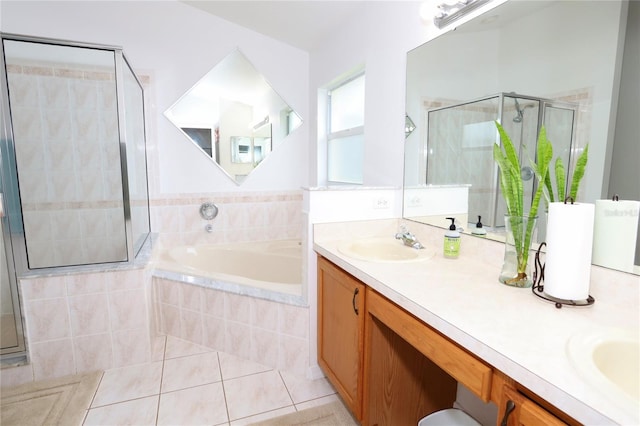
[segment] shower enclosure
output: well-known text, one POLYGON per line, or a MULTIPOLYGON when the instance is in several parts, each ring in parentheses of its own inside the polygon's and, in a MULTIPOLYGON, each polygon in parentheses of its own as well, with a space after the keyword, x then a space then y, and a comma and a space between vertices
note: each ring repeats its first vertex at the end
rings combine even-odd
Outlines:
POLYGON ((0 262, 2 285, 1 358, 24 356, 25 352, 17 280, 22 274, 54 274, 82 265, 131 263, 150 234, 144 117, 143 87, 120 48, 0 33, 0 100, 1 104, 0 151, 0 200, 3 244, 0 262))
MULTIPOLYGON (((470 101, 427 111, 428 134, 426 145, 426 184, 443 185, 460 184, 469 185, 468 211, 470 220, 481 216, 484 225, 494 228, 504 227, 505 204, 499 189, 497 167, 493 159, 493 146, 499 139, 494 121, 500 121, 518 150, 521 164, 528 164, 528 159, 535 160, 538 134, 543 124, 554 149, 554 158, 560 157, 566 167, 571 159, 570 155, 575 133, 578 105, 512 93, 501 93, 470 101)), ((537 183, 531 166, 523 166, 521 172, 525 186, 525 204, 530 205, 537 183)))

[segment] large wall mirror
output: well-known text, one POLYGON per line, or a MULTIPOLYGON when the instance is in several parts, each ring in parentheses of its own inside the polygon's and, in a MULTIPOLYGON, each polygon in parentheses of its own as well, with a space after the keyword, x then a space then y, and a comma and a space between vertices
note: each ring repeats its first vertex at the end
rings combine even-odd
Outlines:
POLYGON ((235 50, 220 62, 167 110, 164 115, 224 171, 238 185, 275 150, 290 133, 302 124, 301 118, 272 88, 265 79, 239 50, 235 50))
MULTIPOLYGON (((490 238, 501 239, 503 208, 502 195, 498 193, 497 169, 492 158, 492 145, 498 141, 494 120, 501 122, 524 156, 534 157, 538 129, 544 125, 554 146, 554 157, 560 156, 570 169, 585 146, 589 143, 589 162, 579 195, 579 201, 592 203, 599 199, 610 199, 616 194, 623 200, 640 200, 640 177, 637 166, 630 167, 618 162, 630 158, 639 159, 638 136, 640 132, 638 116, 639 35, 638 1, 515 1, 511 0, 409 52, 407 56, 407 82, 406 105, 407 119, 415 124, 415 129, 405 137, 404 218, 443 227, 448 226, 447 216, 455 215, 465 232, 471 231, 480 215, 488 230, 490 238), (624 115, 633 112, 636 118, 622 120, 624 115)), ((523 166, 523 179, 530 184, 529 193, 535 188, 536 178, 523 166)), ((540 219, 539 242, 544 240, 546 222, 540 219)), ((640 250, 635 248, 635 265, 640 264, 640 250)))

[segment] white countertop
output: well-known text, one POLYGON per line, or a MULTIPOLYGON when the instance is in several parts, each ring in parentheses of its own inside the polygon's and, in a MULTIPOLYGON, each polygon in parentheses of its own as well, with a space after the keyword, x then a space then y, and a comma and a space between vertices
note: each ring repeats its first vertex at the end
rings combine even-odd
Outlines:
MULTIPOLYGON (((597 299, 593 306, 555 308, 554 304, 534 296, 531 289, 514 288, 498 283, 504 245, 471 237, 463 238, 459 259, 447 259, 442 256, 441 244, 442 230, 411 224, 412 229, 435 255, 429 260, 411 263, 377 263, 353 259, 337 250, 340 242, 353 237, 354 225, 326 232, 333 224, 322 224, 323 232, 315 231, 314 250, 482 359, 582 423, 596 425, 607 424, 640 425, 640 412, 626 408, 604 392, 581 378, 567 356, 567 340, 578 334, 610 329, 631 329, 637 331, 640 325, 640 314, 638 309, 640 277, 609 271, 592 271, 590 293, 597 299), (486 261, 488 256, 493 259, 491 264, 486 261)), ((390 235, 386 228, 382 235, 390 235)))

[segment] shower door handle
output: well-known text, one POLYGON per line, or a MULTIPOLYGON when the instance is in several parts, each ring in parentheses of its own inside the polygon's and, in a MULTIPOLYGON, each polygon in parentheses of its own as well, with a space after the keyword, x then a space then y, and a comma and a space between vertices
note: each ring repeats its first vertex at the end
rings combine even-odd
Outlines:
POLYGON ((3 193, 0 192, 0 218, 4 217, 4 202, 3 193))

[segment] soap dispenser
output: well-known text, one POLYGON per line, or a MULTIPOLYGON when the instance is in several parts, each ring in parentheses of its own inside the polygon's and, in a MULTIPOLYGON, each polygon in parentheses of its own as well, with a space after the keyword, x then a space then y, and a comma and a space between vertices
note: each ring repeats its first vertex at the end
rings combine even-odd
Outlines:
POLYGON ((473 236, 474 235, 481 237, 486 237, 487 231, 483 228, 483 224, 481 222, 481 216, 478 216, 478 221, 476 224, 475 228, 473 228, 471 232, 473 236))
POLYGON ((449 258, 456 258, 459 256, 460 246, 460 233, 457 229, 455 223, 455 218, 447 217, 446 219, 451 221, 451 225, 449 226, 449 230, 445 233, 444 242, 444 257, 449 258))

